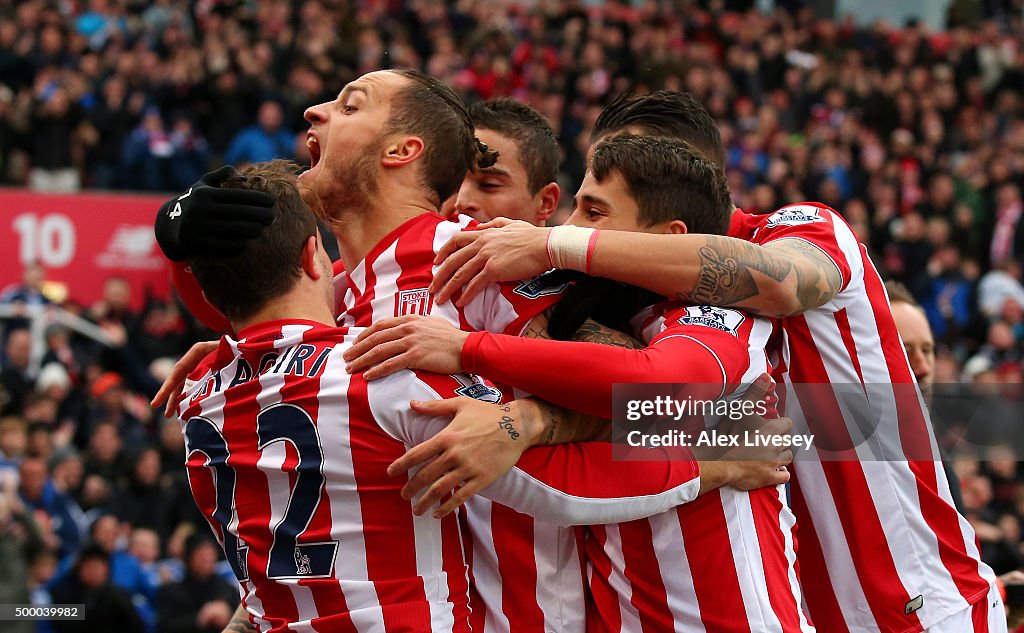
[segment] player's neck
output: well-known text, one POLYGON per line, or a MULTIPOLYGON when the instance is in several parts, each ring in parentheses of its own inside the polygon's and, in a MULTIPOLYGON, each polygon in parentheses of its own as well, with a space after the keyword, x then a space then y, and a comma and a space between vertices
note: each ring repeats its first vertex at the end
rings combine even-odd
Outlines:
POLYGON ((369 208, 358 212, 349 213, 334 223, 334 230, 337 240, 340 254, 346 271, 352 271, 383 238, 407 221, 425 213, 436 213, 437 209, 434 205, 418 186, 413 188, 399 184, 382 181, 378 192, 369 208))
POLYGON ((332 310, 319 288, 297 288, 291 292, 266 302, 263 307, 248 318, 231 321, 236 332, 256 324, 271 321, 303 320, 316 322, 333 327, 336 323, 332 310))

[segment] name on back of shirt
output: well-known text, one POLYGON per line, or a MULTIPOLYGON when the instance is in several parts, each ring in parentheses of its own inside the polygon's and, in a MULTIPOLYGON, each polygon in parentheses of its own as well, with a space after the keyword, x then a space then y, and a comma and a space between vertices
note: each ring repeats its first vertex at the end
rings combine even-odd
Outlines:
POLYGON ((299 344, 285 349, 266 353, 260 359, 255 368, 245 357, 238 357, 235 362, 220 370, 213 372, 204 382, 202 388, 193 392, 189 399, 189 406, 213 394, 248 382, 266 374, 290 375, 311 378, 317 378, 322 372, 332 348, 326 347, 318 351, 316 346, 309 344, 299 344))

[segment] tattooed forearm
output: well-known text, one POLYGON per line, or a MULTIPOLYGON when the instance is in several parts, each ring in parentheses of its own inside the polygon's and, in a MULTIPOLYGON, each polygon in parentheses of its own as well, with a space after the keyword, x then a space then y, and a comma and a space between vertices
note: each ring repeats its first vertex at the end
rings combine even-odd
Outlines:
POLYGON ((838 292, 842 284, 842 276, 837 266, 820 248, 802 239, 789 238, 773 242, 766 247, 779 255, 792 257, 793 261, 806 264, 795 266, 797 277, 797 297, 800 305, 807 309, 820 306, 831 300, 838 292))
POLYGON ((539 400, 535 401, 547 427, 540 442, 545 445, 550 445, 574 442, 597 441, 608 441, 611 436, 611 425, 609 421, 597 417, 575 412, 559 406, 539 400))
POLYGON ((560 425, 560 421, 558 416, 554 407, 548 407, 549 411, 544 411, 548 420, 549 428, 542 441, 544 445, 552 445, 557 436, 560 425))
MULTIPOLYGON (((735 239, 707 236, 705 245, 699 249, 700 264, 696 284, 690 293, 679 293, 678 298, 694 303, 703 303, 721 306, 736 306, 761 293, 758 277, 766 277, 774 283, 783 282, 792 272, 792 263, 764 252, 764 248, 735 239)), ((747 310, 756 311, 753 306, 742 304, 747 310)))
POLYGON ((705 245, 698 250, 700 261, 694 286, 687 292, 677 292, 677 298, 691 303, 738 307, 753 313, 774 316, 787 316, 823 305, 835 295, 841 285, 839 270, 823 251, 803 239, 786 238, 761 246, 722 236, 707 236, 705 245))
POLYGON ((622 332, 602 325, 588 318, 580 327, 574 336, 574 340, 579 341, 633 349, 644 349, 645 346, 639 341, 622 332))
POLYGON ((526 338, 543 339, 552 339, 547 329, 550 317, 554 310, 554 306, 533 318, 528 324, 521 335, 526 338))
POLYGON ((250 623, 248 614, 243 606, 239 606, 229 623, 222 633, 257 633, 257 629, 250 623))

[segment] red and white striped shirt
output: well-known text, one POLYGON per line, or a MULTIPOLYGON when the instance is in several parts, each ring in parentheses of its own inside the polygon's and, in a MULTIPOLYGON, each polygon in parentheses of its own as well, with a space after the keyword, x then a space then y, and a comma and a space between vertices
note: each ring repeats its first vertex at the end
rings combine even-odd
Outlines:
MULTIPOLYGON (((437 433, 449 421, 413 413, 407 401, 451 397, 469 379, 405 371, 372 383, 345 372, 342 355, 360 332, 303 321, 261 323, 239 332, 237 341, 228 336, 193 374, 179 407, 189 479, 197 505, 209 522, 240 582, 243 603, 260 631, 368 632, 373 631, 469 631, 468 583, 458 522, 452 515, 442 520, 414 516, 399 492, 408 479, 387 476, 386 467, 410 448, 437 433)), ((486 489, 486 496, 556 525, 584 524, 608 516, 636 518, 693 500, 699 485, 693 465, 684 462, 637 465, 612 462, 610 444, 583 444, 527 450, 517 467, 486 489)))
POLYGON ((784 413, 795 421, 795 433, 835 434, 837 425, 814 429, 816 420, 845 420, 850 427, 849 401, 837 398, 830 389, 804 389, 805 384, 857 385, 861 402, 879 423, 871 446, 909 455, 911 459, 899 458, 826 461, 797 453, 793 466, 792 507, 798 519, 799 569, 809 613, 821 631, 838 632, 881 631, 885 633, 912 633, 923 630, 985 598, 994 575, 980 560, 974 530, 954 508, 926 410, 892 317, 882 280, 849 226, 834 210, 817 203, 799 203, 762 216, 735 212, 729 235, 762 244, 781 239, 801 239, 821 249, 836 264, 842 276, 842 287, 832 302, 782 321, 784 336, 775 378, 784 385, 784 413))
MULTIPOLYGON (((465 504, 467 558, 471 564, 471 588, 474 631, 487 633, 560 631, 566 633, 583 632, 584 594, 582 566, 574 530, 536 524, 532 517, 476 495, 465 504)), ((559 297, 558 290, 538 289, 527 283, 491 284, 463 308, 457 308, 453 300, 438 306, 426 291, 437 269, 433 262, 437 252, 455 234, 479 223, 466 216, 456 216, 453 222, 435 214, 424 214, 411 219, 385 237, 351 273, 337 275, 335 283, 340 325, 368 326, 378 319, 407 314, 419 314, 443 317, 461 329, 519 335, 531 319, 555 303, 559 297)))
MULTIPOLYGON (((708 493, 693 502, 650 518, 614 525, 592 526, 585 547, 593 610, 588 616, 588 631, 705 631, 719 633, 805 632, 814 630, 803 615, 795 565, 793 534, 794 518, 787 505, 784 485, 745 492, 728 486, 708 493)), ((752 318, 737 310, 710 306, 681 306, 677 303, 654 306, 633 319, 640 335, 653 346, 668 338, 683 336, 702 342, 722 370, 722 384, 734 391, 725 396, 734 397, 769 369, 764 349, 775 327, 768 319, 752 318), (709 330, 714 335, 702 336, 699 330, 709 330)))

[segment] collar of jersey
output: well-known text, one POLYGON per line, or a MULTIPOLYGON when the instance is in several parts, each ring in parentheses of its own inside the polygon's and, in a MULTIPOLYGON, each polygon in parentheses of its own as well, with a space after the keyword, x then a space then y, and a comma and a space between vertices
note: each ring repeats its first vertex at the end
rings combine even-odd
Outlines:
POLYGON ((282 327, 292 325, 305 325, 315 328, 330 328, 332 326, 315 321, 303 319, 281 319, 261 322, 251 325, 244 328, 237 333, 236 340, 240 341, 244 340, 248 341, 258 339, 272 332, 277 332, 280 339, 282 327))
POLYGON ((372 266, 377 257, 387 249, 404 234, 411 231, 416 225, 429 221, 435 222, 446 220, 438 213, 425 212, 407 220, 383 237, 369 252, 364 259, 357 264, 354 270, 348 273, 349 287, 358 299, 366 290, 366 267, 372 266))

